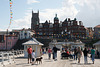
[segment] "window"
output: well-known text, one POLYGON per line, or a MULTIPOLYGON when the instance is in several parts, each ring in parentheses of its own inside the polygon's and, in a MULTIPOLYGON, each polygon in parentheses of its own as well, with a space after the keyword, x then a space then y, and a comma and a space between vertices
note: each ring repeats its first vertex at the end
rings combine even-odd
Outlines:
POLYGON ((70 26, 70 22, 68 22, 68 26, 70 26))

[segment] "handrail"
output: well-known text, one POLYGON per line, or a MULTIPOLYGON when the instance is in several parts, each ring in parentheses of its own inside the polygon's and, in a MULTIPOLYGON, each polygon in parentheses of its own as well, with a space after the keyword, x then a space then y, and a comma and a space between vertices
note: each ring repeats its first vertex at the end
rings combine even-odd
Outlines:
POLYGON ((1 63, 4 67, 5 63, 5 61, 8 61, 8 64, 10 64, 14 62, 15 64, 15 57, 19 57, 20 55, 24 53, 24 50, 11 50, 13 51, 9 51, 5 52, 5 51, 0 52, 0 57, 1 63))

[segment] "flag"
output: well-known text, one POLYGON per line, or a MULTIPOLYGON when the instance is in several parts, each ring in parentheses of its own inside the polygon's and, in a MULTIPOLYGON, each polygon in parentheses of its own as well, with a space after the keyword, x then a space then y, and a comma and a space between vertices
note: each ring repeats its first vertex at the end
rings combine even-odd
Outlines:
POLYGON ((11 1, 10 4, 12 4, 11 1))
POLYGON ((14 12, 9 12, 12 14, 14 12))
POLYGON ((12 7, 12 5, 9 6, 12 7))

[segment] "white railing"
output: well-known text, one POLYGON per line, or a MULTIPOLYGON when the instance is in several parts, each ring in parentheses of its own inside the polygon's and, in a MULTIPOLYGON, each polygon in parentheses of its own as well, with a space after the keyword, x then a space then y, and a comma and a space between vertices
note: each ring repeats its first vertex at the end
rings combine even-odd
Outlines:
POLYGON ((17 50, 13 51, 9 51, 5 52, 0 52, 0 66, 4 66, 8 64, 15 63, 15 57, 20 57, 21 55, 22 53, 23 55, 23 50, 17 50))

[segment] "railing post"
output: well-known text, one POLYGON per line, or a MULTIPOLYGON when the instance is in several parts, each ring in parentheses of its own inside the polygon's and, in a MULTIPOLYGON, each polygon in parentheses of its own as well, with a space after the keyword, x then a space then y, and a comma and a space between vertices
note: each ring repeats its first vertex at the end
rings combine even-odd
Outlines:
POLYGON ((13 60, 15 64, 14 55, 14 51, 13 53, 13 60))
POLYGON ((7 54, 8 58, 8 62, 10 62, 9 53, 9 51, 7 54))
POLYGON ((2 64, 4 67, 4 53, 2 51, 2 64))

